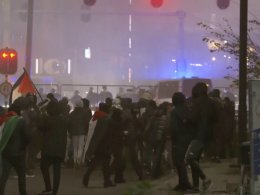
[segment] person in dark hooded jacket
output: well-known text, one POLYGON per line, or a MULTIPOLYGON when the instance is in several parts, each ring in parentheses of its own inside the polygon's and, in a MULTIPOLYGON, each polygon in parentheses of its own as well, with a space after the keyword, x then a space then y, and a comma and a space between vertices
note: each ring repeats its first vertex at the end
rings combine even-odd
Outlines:
POLYGON ((124 169, 123 147, 124 143, 124 127, 122 117, 122 110, 121 103, 119 98, 116 98, 113 103, 112 107, 110 110, 110 119, 108 125, 108 126, 110 133, 110 138, 109 138, 111 141, 110 145, 113 158, 110 168, 114 174, 114 182, 117 183, 125 183, 124 174, 123 175, 124 169))
POLYGON ((86 113, 83 107, 84 107, 84 103, 81 99, 75 103, 75 107, 73 111, 70 113, 69 118, 69 134, 72 140, 73 147, 74 167, 77 168, 77 167, 82 165, 83 162, 82 161, 83 152, 85 137, 87 133, 88 129, 89 116, 87 112, 86 113))
POLYGON ((166 139, 167 127, 167 104, 165 103, 161 103, 155 110, 155 111, 151 117, 145 130, 146 147, 147 151, 145 152, 151 153, 147 156, 151 158, 148 162, 150 162, 151 166, 151 174, 153 178, 159 178, 162 174, 161 161, 162 163, 162 156, 164 151, 166 139))
POLYGON ((179 179, 179 182, 174 189, 174 190, 178 191, 179 190, 184 191, 191 188, 191 184, 189 183, 186 165, 184 161, 186 151, 190 142, 192 138, 192 125, 189 121, 188 119, 188 115, 190 111, 186 104, 186 99, 183 93, 179 92, 175 92, 177 93, 174 93, 172 99, 172 103, 174 107, 171 113, 170 124, 170 130, 172 145, 172 154, 173 162, 176 168, 179 179))
POLYGON ((40 111, 37 105, 36 106, 37 100, 37 96, 32 94, 28 93, 25 98, 26 98, 27 104, 26 108, 22 110, 22 117, 26 120, 27 126, 28 127, 31 139, 29 145, 27 146, 26 165, 26 176, 33 177, 36 175, 33 172, 35 168, 37 159, 37 156, 41 149, 42 141, 42 135, 40 131, 39 132, 39 127, 41 115, 40 111))
POLYGON ((0 117, 1 133, 0 146, 0 150, 2 157, 2 173, 0 179, 0 195, 4 195, 5 186, 8 179, 10 172, 12 166, 17 173, 18 177, 19 195, 27 195, 26 188, 26 179, 25 175, 26 171, 25 161, 26 157, 26 149, 29 142, 30 138, 28 130, 25 119, 21 116, 21 112, 24 107, 25 99, 24 97, 19 97, 21 98, 16 99, 10 107, 8 112, 4 115, 0 117))
POLYGON ((85 163, 86 161, 86 169, 85 173, 83 177, 83 185, 88 188, 89 179, 92 172, 100 161, 102 164, 102 169, 104 180, 104 187, 109 187, 114 186, 114 185, 110 179, 110 168, 111 152, 109 135, 108 122, 108 114, 109 110, 106 103, 100 103, 99 106, 99 110, 96 111, 93 116, 90 122, 89 130, 87 135, 86 146, 85 163))
POLYGON ((185 160, 191 167, 192 174, 193 186, 192 192, 199 192, 199 179, 203 181, 201 190, 204 192, 211 186, 212 182, 211 180, 207 178, 205 174, 201 168, 199 164, 199 160, 201 155, 205 148, 209 145, 212 140, 213 134, 213 128, 216 122, 217 114, 216 108, 212 99, 208 97, 208 88, 206 84, 207 83, 199 82, 192 89, 192 105, 190 115, 190 119, 193 123, 194 129, 194 135, 192 140, 188 148, 185 156, 185 160))
POLYGON ((60 106, 58 102, 50 102, 47 107, 47 111, 48 115, 44 116, 43 120, 41 127, 43 134, 43 141, 41 153, 41 161, 40 166, 45 185, 45 190, 38 194, 49 194, 56 195, 58 192, 60 182, 61 172, 61 165, 64 160, 66 151, 67 138, 68 128, 68 122, 64 116, 60 114, 61 112, 60 106), (49 168, 52 164, 53 168, 53 185, 51 185, 49 168))
MULTIPOLYGON (((133 106, 132 99, 128 98, 125 98, 125 99, 121 101, 122 109, 123 107, 122 114, 122 118, 124 129, 124 133, 125 137, 124 139, 125 143, 124 148, 129 154, 130 162, 134 169, 139 180, 143 180, 143 172, 141 163, 139 159, 138 158, 138 140, 141 133, 140 125, 135 112, 134 111, 133 106)), ((123 163, 126 164, 126 163, 127 162, 123 163)), ((125 170, 125 165, 124 168, 125 170)))

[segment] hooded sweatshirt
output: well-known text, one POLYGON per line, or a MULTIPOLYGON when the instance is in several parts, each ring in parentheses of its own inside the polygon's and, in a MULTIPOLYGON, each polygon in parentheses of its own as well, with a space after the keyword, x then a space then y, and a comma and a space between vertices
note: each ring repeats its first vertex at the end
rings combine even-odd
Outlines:
POLYGON ((192 137, 193 137, 194 129, 191 123, 188 118, 189 111, 188 107, 183 105, 178 105, 180 106, 175 106, 171 113, 170 127, 171 131, 171 136, 172 144, 178 146, 186 147, 189 143, 190 142, 192 137))
POLYGON ((191 119, 195 125, 196 132, 195 134, 195 138, 205 144, 207 144, 212 140, 213 128, 214 125, 216 121, 216 113, 217 115, 216 109, 214 103, 212 99, 208 97, 207 92, 207 88, 205 84, 203 83, 198 83, 193 87, 192 91, 193 97, 193 102, 191 110, 191 119))

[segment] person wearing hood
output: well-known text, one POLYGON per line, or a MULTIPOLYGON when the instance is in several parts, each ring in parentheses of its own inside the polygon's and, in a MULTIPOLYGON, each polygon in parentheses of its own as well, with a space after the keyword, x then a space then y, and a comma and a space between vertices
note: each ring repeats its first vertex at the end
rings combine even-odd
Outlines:
POLYGON ((113 156, 113 160, 110 167, 114 174, 114 182, 117 184, 126 182, 124 176, 124 164, 123 151, 124 147, 122 147, 124 144, 124 128, 122 116, 122 110, 121 101, 119 98, 115 98, 112 105, 110 113, 110 119, 108 125, 109 130, 110 132, 109 134, 111 142, 110 144, 112 156, 113 156))
MULTIPOLYGON (((0 118, 4 116, 5 116, 6 111, 4 107, 0 106, 0 118)), ((2 170, 2 161, 1 152, 0 154, 0 176, 1 178, 2 170)), ((1 137, 1 132, 0 135, 1 137)))
POLYGON ((90 175, 95 168, 98 163, 101 162, 102 164, 102 169, 104 180, 104 187, 110 187, 115 186, 110 179, 110 170, 111 150, 110 145, 111 141, 109 138, 108 123, 109 119, 108 114, 109 110, 107 104, 105 103, 100 103, 99 106, 99 110, 96 111, 93 116, 91 120, 89 125, 89 129, 85 146, 86 153, 85 155, 86 169, 85 173, 83 177, 83 186, 88 187, 90 175))
MULTIPOLYGON (((135 171, 137 176, 140 181, 143 180, 143 172, 142 165, 138 157, 138 150, 140 149, 138 145, 138 142, 141 136, 141 126, 136 114, 134 111, 133 103, 131 98, 126 98, 121 100, 121 105, 123 109, 122 112, 122 119, 124 130, 124 150, 126 150, 129 155, 129 159, 131 164, 135 171)), ((126 167, 126 165, 125 167, 126 161, 124 160, 124 171, 126 167)))
POLYGON ((211 186, 212 182, 211 180, 207 178, 205 174, 201 168, 199 162, 201 155, 205 148, 208 147, 212 140, 213 136, 213 129, 215 124, 217 120, 217 113, 218 115, 217 109, 212 99, 208 97, 208 88, 206 83, 198 82, 192 89, 192 103, 190 115, 190 120, 192 121, 194 128, 194 135, 192 140, 186 152, 185 161, 190 165, 192 173, 193 187, 192 192, 200 192, 199 185, 199 179, 203 180, 202 181, 202 186, 201 190, 204 192, 211 186))
POLYGON ((69 134, 72 140, 73 147, 74 167, 76 168, 82 164, 83 149, 84 145, 85 137, 87 135, 88 127, 89 116, 88 115, 85 111, 83 107, 84 107, 84 104, 82 100, 80 99, 75 103, 75 107, 73 111, 70 113, 69 118, 69 134))
POLYGON ((188 178, 187 169, 184 160, 185 154, 189 144, 192 138, 192 125, 189 121, 188 119, 188 115, 190 111, 186 103, 186 98, 183 93, 179 92, 177 92, 173 94, 172 99, 172 103, 174 107, 172 111, 171 110, 170 123, 170 133, 172 144, 172 159, 177 171, 179 181, 178 183, 174 188, 174 190, 179 191, 179 190, 184 191, 191 188, 191 185, 188 178))
POLYGON ((37 105, 37 96, 29 93, 25 96, 27 103, 26 109, 23 109, 22 116, 26 121, 28 129, 29 129, 31 140, 28 146, 27 145, 26 165, 26 177, 35 177, 34 170, 36 166, 37 158, 37 156, 40 152, 42 144, 42 135, 39 129, 39 127, 41 123, 41 116, 42 116, 39 109, 37 105))
POLYGON ((38 194, 41 195, 47 195, 45 194, 57 195, 59 188, 61 176, 61 166, 64 160, 66 152, 67 138, 68 128, 67 130, 68 125, 68 121, 65 116, 61 114, 60 103, 52 101, 48 104, 47 109, 47 114, 42 119, 42 125, 40 126, 43 136, 43 142, 41 150, 41 159, 40 166, 45 186, 45 190, 38 194), (52 165, 53 169, 53 185, 51 185, 51 180, 49 170, 52 165))
POLYGON ((161 165, 163 153, 165 148, 166 137, 167 133, 167 102, 165 102, 156 107, 156 108, 147 125, 144 132, 146 144, 146 151, 148 154, 148 161, 151 167, 150 169, 151 171, 151 176, 156 179, 163 175, 161 165))
POLYGON ((2 156, 2 173, 0 179, 0 195, 4 195, 5 186, 9 176, 12 166, 17 173, 18 177, 18 181, 19 193, 21 195, 27 195, 26 188, 26 168, 25 164, 26 154, 26 149, 29 142, 30 138, 28 130, 25 119, 21 116, 21 112, 24 108, 26 102, 24 97, 19 97, 21 98, 16 99, 10 107, 7 113, 6 113, 0 117, 1 132, 0 135, 0 152, 2 156))

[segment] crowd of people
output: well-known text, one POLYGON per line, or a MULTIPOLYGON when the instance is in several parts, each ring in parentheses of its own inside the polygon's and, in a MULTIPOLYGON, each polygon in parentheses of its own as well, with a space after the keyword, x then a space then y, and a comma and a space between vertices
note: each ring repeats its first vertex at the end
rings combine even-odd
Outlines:
POLYGON ((57 99, 53 93, 47 94, 46 99, 38 104, 36 96, 31 94, 16 99, 7 110, 0 108, 0 150, 1 154, 0 195, 4 195, 4 190, 12 166, 18 175, 18 185, 20 195, 26 195, 26 175, 33 175, 33 171, 37 163, 37 159, 40 155, 40 166, 45 188, 40 194, 58 194, 63 162, 76 169, 82 166, 85 171, 82 175, 82 183, 87 188, 93 171, 100 162, 104 181, 104 187, 112 187, 118 184, 126 182, 125 172, 128 161, 132 166, 139 181, 149 178, 156 179, 163 176, 166 162, 165 153, 166 149, 170 155, 170 167, 175 169, 179 179, 178 183, 173 189, 177 191, 192 192, 206 191, 212 182, 201 169, 199 162, 203 153, 215 162, 221 163, 221 158, 232 156, 232 151, 226 150, 232 142, 235 132, 235 112, 234 103, 228 98, 220 99, 220 91, 216 89, 209 93, 207 85, 203 83, 196 83, 192 90, 192 97, 186 98, 183 93, 177 91, 173 94, 171 103, 167 102, 157 105, 154 100, 141 98, 138 102, 133 102, 131 98, 113 97, 107 92, 99 103, 97 109, 92 112, 88 98, 77 97, 69 99, 65 97, 57 99), (192 180, 188 178, 187 166, 191 166, 192 180), (49 169, 53 165, 53 182, 51 183, 49 169), (73 100, 73 107, 68 103, 73 100), (166 144, 170 142, 170 149, 166 144), (200 178, 203 183, 200 185, 200 178))

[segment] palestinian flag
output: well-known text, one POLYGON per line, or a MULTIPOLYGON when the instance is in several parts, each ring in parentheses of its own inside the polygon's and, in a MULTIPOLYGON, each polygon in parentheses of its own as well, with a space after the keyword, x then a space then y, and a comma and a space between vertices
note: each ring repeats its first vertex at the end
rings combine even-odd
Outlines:
POLYGON ((7 121, 2 124, 1 127, 1 131, 0 148, 0 153, 2 153, 10 139, 14 131, 19 120, 19 116, 14 115, 7 119, 7 121))
POLYGON ((11 105, 14 101, 16 99, 21 96, 24 96, 29 93, 34 94, 38 93, 37 92, 37 90, 26 70, 24 68, 24 70, 23 74, 19 77, 13 86, 11 92, 10 96, 9 105, 11 105))

